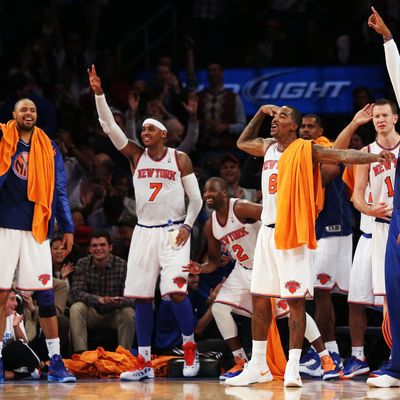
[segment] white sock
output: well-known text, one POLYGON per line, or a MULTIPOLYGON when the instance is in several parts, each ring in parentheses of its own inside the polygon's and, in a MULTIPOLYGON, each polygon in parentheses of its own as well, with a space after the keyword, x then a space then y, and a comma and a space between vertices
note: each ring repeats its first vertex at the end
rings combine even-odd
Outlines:
POLYGON ((318 354, 320 358, 320 359, 325 356, 329 356, 329 351, 326 349, 322 351, 318 353, 318 354))
POLYGON ((3 342, 4 341, 0 341, 0 359, 2 356, 3 342))
POLYGON ((266 359, 267 347, 267 341, 259 341, 253 340, 252 343, 252 356, 251 361, 263 368, 267 365, 266 359))
POLYGON ((233 351, 232 352, 233 355, 236 361, 236 358, 240 358, 246 361, 248 361, 247 356, 243 348, 240 348, 240 349, 233 351))
POLYGON ((289 351, 289 361, 293 362, 297 364, 299 363, 301 355, 302 350, 300 349, 292 349, 290 350, 289 351))
POLYGON ((338 354, 339 354, 339 351, 338 346, 336 341, 329 341, 331 342, 326 342, 324 343, 326 348, 329 352, 334 352, 338 354))
POLYGON ((151 346, 139 346, 138 349, 138 353, 144 357, 145 361, 150 361, 151 359, 151 346))
POLYGON ((355 357, 359 360, 361 361, 365 361, 364 348, 364 346, 359 346, 361 347, 352 347, 352 351, 351 355, 355 357))
POLYGON ((60 355, 60 339, 58 338, 55 338, 51 339, 45 339, 49 355, 50 358, 55 355, 60 355))
POLYGON ((183 345, 184 344, 188 342, 196 343, 195 342, 194 337, 194 333, 189 336, 186 336, 182 334, 183 345))

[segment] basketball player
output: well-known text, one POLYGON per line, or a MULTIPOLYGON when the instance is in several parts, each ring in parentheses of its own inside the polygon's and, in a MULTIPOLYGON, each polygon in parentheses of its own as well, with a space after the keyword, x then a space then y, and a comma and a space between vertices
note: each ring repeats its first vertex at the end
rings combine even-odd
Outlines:
POLYGON ((153 322, 153 307, 152 302, 158 277, 161 273, 160 290, 164 299, 170 299, 173 303, 173 310, 181 328, 185 361, 182 375, 189 377, 197 375, 199 368, 197 346, 194 341, 192 305, 186 296, 188 273, 182 272, 182 266, 189 264, 190 250, 190 232, 202 205, 202 200, 197 180, 193 172, 191 161, 186 154, 165 146, 167 131, 162 122, 148 117, 143 123, 141 136, 146 149, 129 140, 115 122, 106 100, 94 66, 88 70, 90 84, 95 94, 96 106, 101 126, 116 148, 129 159, 132 168, 138 220, 132 239, 128 260, 128 268, 124 295, 137 299, 135 304, 137 338, 139 347, 138 366, 136 370, 122 373, 119 379, 135 381, 154 377, 154 371, 151 365, 151 341, 153 322), (189 199, 187 211, 185 209, 185 193, 189 199))
POLYGON ((252 156, 264 156, 262 177, 263 209, 261 218, 262 222, 256 245, 251 284, 251 291, 255 299, 253 303, 253 315, 261 315, 253 332, 253 344, 252 359, 248 362, 240 375, 226 380, 226 384, 245 385, 258 382, 266 382, 273 379, 266 364, 266 346, 265 335, 268 331, 272 315, 269 297, 280 297, 286 300, 290 309, 289 329, 290 333, 289 358, 285 371, 284 386, 302 386, 299 370, 299 363, 306 324, 305 297, 313 294, 313 256, 311 248, 315 248, 315 216, 314 191, 309 189, 314 187, 313 169, 318 177, 318 163, 368 163, 390 157, 387 151, 380 155, 368 154, 353 150, 338 150, 326 148, 297 138, 297 131, 301 124, 301 114, 291 106, 281 106, 266 105, 261 107, 239 137, 238 147, 252 156), (307 213, 301 217, 306 227, 286 225, 289 215, 277 216, 277 210, 296 210, 307 213), (273 116, 271 127, 271 139, 258 138, 257 134, 266 115, 273 116), (293 234, 293 228, 299 228, 306 239, 302 245, 293 234), (279 169, 282 178, 279 188, 281 202, 278 199, 278 165, 284 165, 283 169, 279 169), (292 178, 301 175, 301 181, 297 186, 291 187, 292 178), (279 246, 285 245, 286 249, 277 249, 276 237, 280 240, 279 246), (286 241, 283 234, 288 229, 290 242, 286 241), (308 188, 306 192, 301 190, 304 184, 308 188), (282 236, 275 235, 275 228, 282 236), (285 156, 285 152, 295 157, 285 156), (292 245, 296 242, 301 244, 292 245))
MULTIPOLYGON (((0 252, 2 259, 2 271, 0 275, 0 338, 3 338, 5 323, 4 305, 13 283, 14 273, 16 277, 16 289, 34 291, 39 310, 39 321, 46 338, 46 342, 50 358, 48 381, 75 382, 76 378, 65 368, 61 357, 52 276, 52 262, 49 238, 52 236, 56 217, 61 232, 63 232, 62 244, 66 255, 72 250, 74 226, 67 198, 65 172, 61 153, 58 148, 37 125, 37 106, 29 99, 23 98, 15 104, 13 114, 14 119, 0 126, 0 252)), ((0 339, 0 382, 3 382, 3 371, 1 357, 2 339, 0 339)))
MULTIPOLYGON (((240 342, 235 322, 231 314, 233 312, 251 318, 253 309, 250 288, 255 246, 261 222, 262 205, 243 200, 228 197, 228 185, 225 180, 215 177, 207 181, 204 190, 203 197, 208 207, 214 210, 204 226, 204 231, 207 241, 207 262, 203 264, 191 263, 189 271, 193 273, 211 273, 218 267, 222 245, 226 246, 230 254, 236 261, 235 267, 224 283, 217 297, 212 309, 213 315, 220 331, 231 350, 236 363, 234 367, 219 377, 224 380, 238 375, 242 372, 247 356, 240 342)), ((324 346, 317 327, 313 319, 307 314, 306 331, 305 337, 319 350, 321 361, 318 371, 313 371, 315 376, 323 376, 324 380, 331 379, 339 376, 340 374, 324 346)), ((288 306, 284 300, 275 300, 274 305, 274 317, 278 319, 288 314, 288 306)), ((252 323, 256 323, 257 315, 252 318, 252 323)))
MULTIPOLYGON (((393 210, 391 217, 385 257, 385 283, 387 307, 390 320, 390 329, 392 340, 391 359, 387 365, 379 371, 378 375, 367 380, 368 385, 379 387, 394 387, 400 386, 400 304, 399 300, 400 286, 400 188, 400 169, 396 167, 394 184, 393 210)), ((368 20, 368 25, 383 37, 384 48, 387 68, 396 97, 398 104, 400 104, 400 57, 399 52, 390 30, 386 25, 376 10, 372 6, 372 14, 368 20)))

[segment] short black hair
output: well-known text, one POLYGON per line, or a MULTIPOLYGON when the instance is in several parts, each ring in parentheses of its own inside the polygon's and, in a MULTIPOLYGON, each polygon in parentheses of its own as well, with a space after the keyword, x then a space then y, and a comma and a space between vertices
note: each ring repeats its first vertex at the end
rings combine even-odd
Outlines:
POLYGON ((89 244, 93 238, 105 238, 110 246, 112 244, 110 232, 108 230, 104 230, 104 229, 102 230, 96 230, 90 234, 89 239, 89 244))

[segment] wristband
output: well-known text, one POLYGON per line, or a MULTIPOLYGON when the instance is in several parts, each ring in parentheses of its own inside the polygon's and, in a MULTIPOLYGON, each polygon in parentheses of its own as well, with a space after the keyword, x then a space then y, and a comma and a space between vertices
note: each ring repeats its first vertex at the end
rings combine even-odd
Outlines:
POLYGON ((188 231, 190 234, 192 229, 190 226, 191 225, 186 224, 183 224, 181 227, 188 231))
POLYGON ((392 35, 390 36, 383 36, 384 43, 394 38, 393 37, 392 35))

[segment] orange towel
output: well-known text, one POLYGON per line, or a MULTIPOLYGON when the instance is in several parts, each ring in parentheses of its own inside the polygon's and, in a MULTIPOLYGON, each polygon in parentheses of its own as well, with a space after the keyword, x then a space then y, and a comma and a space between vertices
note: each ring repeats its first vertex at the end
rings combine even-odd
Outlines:
POLYGON ((277 213, 275 229, 275 240, 277 249, 292 249, 305 244, 309 249, 317 249, 317 244, 315 232, 315 220, 323 206, 323 195, 321 174, 319 166, 313 169, 312 152, 312 142, 301 139, 297 139, 285 150, 278 163, 278 186, 277 213))
MULTIPOLYGON (((273 316, 267 339, 267 362, 271 372, 274 377, 278 379, 283 379, 286 365, 286 358, 282 346, 278 329, 276 323, 275 319, 273 316)), ((272 304, 272 298, 271 301, 272 304)))
POLYGON ((331 147, 333 146, 333 142, 332 142, 327 138, 325 136, 321 136, 314 140, 315 143, 324 147, 331 147))
POLYGON ((349 165, 345 167, 342 177, 342 179, 346 186, 347 190, 348 198, 351 199, 354 191, 355 183, 356 165, 349 165))
MULTIPOLYGON (((32 225, 32 233, 36 241, 40 243, 47 239, 48 227, 52 212, 51 207, 53 199, 55 181, 54 151, 50 140, 44 132, 35 126, 31 140, 31 146, 29 158, 28 179, 28 191, 27 195, 29 200, 35 203, 32 225)), ((0 142, 0 176, 6 173, 10 166, 12 157, 16 150, 19 137, 14 119, 5 124, 0 124, 3 136, 0 142)))

